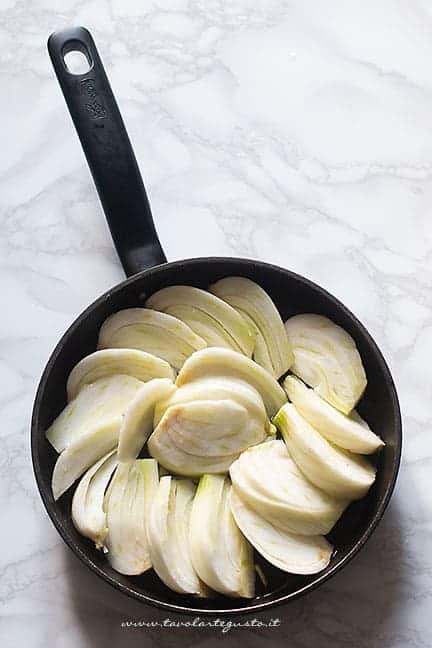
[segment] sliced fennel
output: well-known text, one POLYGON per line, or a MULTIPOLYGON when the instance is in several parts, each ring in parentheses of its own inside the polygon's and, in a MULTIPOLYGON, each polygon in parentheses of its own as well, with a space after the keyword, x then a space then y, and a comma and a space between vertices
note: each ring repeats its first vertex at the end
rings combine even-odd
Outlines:
POLYGON ((199 476, 205 472, 212 473, 226 472, 231 464, 238 456, 242 448, 248 445, 247 428, 247 411, 233 401, 203 401, 174 405, 168 408, 148 442, 148 449, 151 455, 166 468, 177 474, 192 476, 199 476))
POLYGON ((173 434, 177 437, 177 446, 186 453, 205 457, 226 455, 241 451, 249 442, 249 436, 242 434, 246 427, 248 419, 247 410, 233 401, 227 400, 219 401, 201 401, 189 403, 178 408, 175 423, 171 429, 173 434), (180 418, 178 412, 181 411, 180 418))
POLYGON ((59 456, 54 467, 51 484, 53 495, 55 500, 59 499, 86 470, 98 460, 105 455, 117 445, 121 422, 119 417, 110 421, 102 423, 75 438, 59 456))
POLYGON ((267 369, 270 361, 271 372, 278 378, 288 370, 294 360, 286 331, 279 313, 275 305, 267 293, 257 284, 249 279, 242 277, 227 277, 210 286, 209 290, 214 294, 228 303, 242 315, 251 320, 258 330, 259 335, 258 348, 258 354, 254 352, 254 358, 267 369))
POLYGON ((193 331, 189 326, 179 319, 163 312, 145 308, 131 308, 122 310, 107 318, 99 331, 98 349, 113 348, 127 348, 136 349, 148 352, 166 361, 176 369, 180 369, 186 359, 195 351, 207 347, 206 342, 193 331))
POLYGON ((76 397, 66 406, 47 431, 45 436, 58 453, 65 449, 70 442, 81 434, 99 425, 104 422, 123 415, 129 403, 143 383, 132 376, 124 375, 114 375, 102 378, 91 384, 84 386, 76 397))
POLYGON ((350 335, 339 326, 326 317, 314 314, 301 314, 290 318, 284 323, 294 354, 294 363, 291 367, 291 371, 309 385, 315 389, 318 394, 332 405, 345 414, 349 414, 363 394, 367 381, 362 362, 354 341, 350 335))
POLYGON ((241 314, 255 332, 255 345, 253 355, 253 360, 258 364, 269 372, 273 376, 277 379, 277 376, 274 368, 272 362, 267 345, 263 336, 251 318, 244 312, 241 314))
POLYGON ((179 285, 165 288, 158 291, 147 300, 146 307, 165 312, 183 321, 196 333, 205 340, 208 345, 220 344, 245 354, 250 357, 253 351, 255 342, 253 331, 237 311, 222 300, 204 290, 188 286, 179 285))
POLYGON ((105 538, 108 532, 106 521, 106 514, 103 508, 104 496, 107 487, 112 474, 117 464, 117 457, 114 449, 110 453, 103 457, 84 474, 79 483, 73 496, 71 513, 73 524, 80 534, 94 541, 95 545, 99 549, 103 547, 105 538))
POLYGON ((72 370, 67 381, 67 392, 69 401, 76 397, 83 386, 94 382, 98 379, 118 374, 126 374, 144 382, 156 378, 167 378, 174 379, 174 372, 167 362, 149 353, 133 349, 104 349, 93 353, 83 358, 72 370))
POLYGON ((177 446, 186 453, 204 457, 229 455, 241 452, 253 442, 262 441, 265 434, 263 427, 255 426, 255 421, 249 418, 246 408, 231 400, 209 401, 202 401, 190 402, 178 408, 171 429, 172 435, 177 437, 177 446))
POLYGON ((317 573, 328 566, 333 549, 329 542, 321 535, 309 536, 292 534, 285 532, 268 522, 245 503, 233 490, 230 499, 231 510, 238 527, 256 550, 271 564, 286 572, 305 575, 317 573))
POLYGON ((186 361, 177 378, 176 385, 179 387, 207 376, 221 376, 244 381, 253 387, 260 393, 269 416, 273 416, 287 400, 285 393, 273 376, 253 361, 240 354, 227 349, 217 348, 208 348, 195 353, 186 361))
POLYGON ((293 404, 289 403, 282 408, 274 419, 274 422, 282 434, 292 457, 301 470, 312 483, 334 497, 350 499, 360 499, 366 494, 375 479, 375 470, 363 456, 353 454, 332 445, 311 426, 297 411, 293 404))
MULTIPOLYGON (((206 452, 216 454, 226 454, 229 448, 220 448, 215 453, 215 446, 209 448, 210 436, 214 436, 211 430, 216 424, 220 426, 219 442, 224 442, 224 437, 227 437, 227 424, 231 427, 232 432, 237 431, 237 436, 225 439, 229 444, 230 452, 237 452, 264 440, 270 431, 270 424, 268 420, 262 399, 256 390, 244 382, 222 377, 204 378, 176 389, 170 397, 156 406, 155 415, 155 426, 158 425, 164 413, 171 407, 175 405, 190 405, 204 401, 208 402, 208 407, 194 405, 185 411, 195 414, 192 427, 186 423, 186 428, 174 421, 174 425, 179 432, 178 438, 180 442, 187 429, 191 430, 191 434, 194 442, 204 445, 206 452), (213 418, 212 411, 218 414, 217 419, 213 418), (233 410, 233 417, 230 421, 230 410, 233 410), (223 403, 219 407, 213 403, 223 403)), ((184 448, 189 452, 193 450, 184 448)))
POLYGON ((150 508, 147 528, 150 556, 153 567, 160 578, 169 588, 177 592, 199 596, 206 596, 207 588, 198 576, 192 565, 190 550, 190 518, 192 503, 196 488, 191 480, 177 480, 169 476, 163 476, 160 481, 158 488, 150 508))
POLYGON ((146 527, 150 504, 154 499, 158 485, 158 469, 156 461, 149 459, 142 459, 131 462, 119 464, 115 472, 105 497, 104 510, 105 508, 108 531, 105 542, 108 560, 113 568, 120 573, 127 575, 139 575, 151 567, 146 527))
POLYGON ((314 390, 307 387, 304 383, 294 376, 289 376, 283 381, 283 386, 290 400, 294 405, 299 413, 323 436, 329 441, 344 449, 361 454, 370 454, 384 446, 384 442, 371 430, 366 422, 353 410, 349 416, 345 415, 337 410, 318 395, 314 390))
POLYGON ((238 456, 238 454, 207 457, 191 455, 183 451, 173 442, 171 437, 166 434, 162 434, 160 429, 156 429, 151 436, 148 442, 148 448, 150 455, 158 461, 164 469, 175 474, 190 477, 199 477, 205 473, 227 473, 231 464, 238 456))
POLYGON ((190 522, 190 553, 193 566, 199 576, 211 589, 228 596, 250 598, 254 596, 255 575, 253 561, 252 548, 248 542, 237 527, 230 509, 229 498, 231 488, 229 480, 220 475, 202 475, 196 494, 193 501, 190 522))
POLYGON ((221 347, 231 349, 236 351, 242 353, 240 348, 229 335, 213 318, 196 308, 189 306, 178 305, 168 310, 171 313, 175 313, 175 317, 183 321, 200 337, 205 340, 206 346, 213 347, 221 347))
POLYGON ((270 523, 287 532, 296 534, 313 535, 328 534, 348 503, 331 496, 314 486, 302 473, 291 458, 283 441, 274 439, 248 449, 230 466, 230 474, 234 489, 244 502, 270 523))
MULTIPOLYGON (((268 433, 270 437, 274 437, 277 435, 277 430, 276 426, 272 423, 270 423, 269 429, 268 433)), ((269 440, 273 440, 270 438, 269 438, 269 440)))
POLYGON ((137 392, 134 398, 129 404, 122 422, 120 430, 118 446, 118 453, 119 461, 130 461, 136 458, 152 431, 153 427, 154 409, 157 402, 162 399, 166 399, 175 389, 171 380, 167 378, 149 380, 137 392))
POLYGON ((243 381, 232 378, 221 376, 212 376, 199 379, 176 389, 169 398, 161 401, 156 405, 154 425, 157 425, 165 412, 171 405, 181 404, 203 400, 231 400, 246 408, 250 417, 258 421, 264 430, 268 431, 270 427, 263 401, 259 393, 255 388, 243 381))

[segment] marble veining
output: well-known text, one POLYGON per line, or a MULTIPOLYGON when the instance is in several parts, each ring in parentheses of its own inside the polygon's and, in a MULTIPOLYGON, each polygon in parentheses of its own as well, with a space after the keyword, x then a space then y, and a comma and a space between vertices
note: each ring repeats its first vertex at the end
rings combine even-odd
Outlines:
POLYGON ((254 648, 282 641, 293 648, 427 648, 432 645, 432 506, 430 497, 432 370, 432 72, 432 5, 425 0, 365 0, 360 2, 292 0, 76 0, 0 0, 0 88, 2 111, 0 158, 0 292, 3 306, 0 320, 1 496, 0 577, 1 647, 50 647, 175 645, 210 647, 220 640, 237 647, 249 640, 254 648), (108 71, 140 163, 163 245, 169 259, 215 254, 255 257, 288 267, 320 283, 345 302, 372 332, 394 373, 403 409, 405 438, 402 469, 394 498, 382 523, 362 553, 343 572, 309 597, 260 618, 281 617, 278 630, 233 630, 226 635, 208 630, 121 629, 121 620, 165 617, 115 593, 85 570, 62 544, 45 514, 34 484, 29 455, 29 418, 36 385, 46 359, 64 329, 90 301, 123 277, 86 164, 47 57, 45 42, 50 31, 79 23, 91 28, 108 71))

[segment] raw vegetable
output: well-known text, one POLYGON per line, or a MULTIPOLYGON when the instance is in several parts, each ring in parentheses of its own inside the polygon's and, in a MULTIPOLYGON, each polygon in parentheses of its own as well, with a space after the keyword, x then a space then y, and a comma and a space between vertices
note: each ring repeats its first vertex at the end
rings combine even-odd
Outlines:
POLYGON ((48 429, 45 436, 58 453, 63 450, 76 438, 82 433, 98 426, 105 421, 109 421, 124 414, 127 406, 143 383, 132 376, 124 375, 112 375, 98 380, 92 384, 86 385, 82 388, 76 398, 71 401, 63 410, 48 429))
POLYGON ((148 535, 150 556, 153 567, 158 575, 165 584, 176 592, 201 596, 207 595, 207 588, 199 578, 193 567, 190 552, 190 540, 189 536, 191 507, 196 488, 191 480, 178 480, 168 476, 163 476, 160 481, 158 488, 150 508, 148 523, 148 535))
POLYGON ((314 390, 307 387, 304 383, 294 376, 289 376, 283 381, 283 386, 288 396, 300 414, 323 436, 329 441, 344 449, 361 454, 370 454, 384 446, 384 442, 371 430, 366 422, 353 410, 348 417, 337 410, 318 395, 314 390))
POLYGON ((247 278, 241 277, 226 277, 212 285, 209 289, 212 293, 225 301, 238 311, 241 315, 252 321, 256 328, 259 336, 254 354, 254 359, 268 370, 270 364, 271 372, 277 378, 286 373, 293 361, 293 357, 286 331, 279 313, 271 298, 259 285, 247 278))
POLYGON ((312 314, 301 314, 290 318, 286 321, 285 326, 294 354, 294 363, 291 367, 291 371, 309 385, 314 388, 319 395, 332 405, 345 414, 349 414, 355 406, 362 395, 367 383, 364 367, 354 341, 348 333, 329 319, 320 315, 312 314))
POLYGON ((249 436, 247 432, 248 414, 245 408, 230 400, 221 400, 219 401, 200 401, 190 403, 177 407, 170 433, 177 438, 178 447, 187 453, 205 457, 210 456, 217 456, 237 453, 249 445, 249 436))
POLYGON ((232 513, 239 528, 255 549, 271 564, 286 572, 305 575, 317 573, 325 568, 329 563, 333 548, 327 540, 321 535, 297 535, 282 531, 275 526, 268 522, 243 502, 233 489, 231 493, 230 502, 232 513))
POLYGON ((218 474, 228 472, 230 466, 233 462, 238 457, 238 453, 230 455, 216 456, 207 457, 201 456, 191 455, 181 450, 172 440, 170 435, 161 433, 161 429, 156 429, 151 436, 148 442, 148 448, 150 455, 158 461, 168 472, 189 477, 199 477, 206 472, 218 474))
POLYGON ((178 474, 193 476, 198 476, 205 472, 214 473, 225 472, 243 449, 249 445, 251 434, 256 435, 253 418, 249 420, 247 410, 232 400, 209 401, 203 400, 170 406, 148 441, 149 453, 168 469, 178 474))
POLYGON ((248 322, 255 334, 255 345, 253 353, 253 360, 258 364, 269 372, 273 377, 277 378, 265 340, 259 329, 257 327, 254 322, 246 313, 242 313, 243 318, 248 322))
POLYGON ((214 401, 195 401, 184 405, 191 425, 179 423, 177 430, 180 445, 185 451, 203 456, 210 455, 224 455, 239 452, 250 446, 263 441, 266 436, 265 422, 262 418, 258 418, 249 412, 247 408, 233 400, 226 400, 214 401))
POLYGON ((157 402, 162 399, 166 399, 175 389, 172 380, 165 378, 151 380, 144 384, 137 392, 134 398, 129 404, 122 422, 119 435, 118 452, 119 461, 130 461, 135 459, 144 445, 151 433, 153 428, 154 409, 157 402))
POLYGON ((200 578, 212 589, 227 596, 252 598, 254 594, 255 573, 251 546, 237 527, 230 509, 229 498, 231 488, 229 480, 220 475, 202 475, 192 506, 190 521, 190 547, 192 563, 200 578))
POLYGON ((106 552, 113 569, 125 575, 140 575, 152 566, 163 582, 175 592, 208 597, 213 591, 231 597, 252 598, 255 594, 255 570, 252 545, 269 562, 285 572, 302 575, 314 574, 328 567, 333 548, 325 538, 351 500, 363 497, 375 480, 375 470, 362 455, 372 453, 384 445, 354 408, 366 388, 366 375, 353 338, 328 318, 312 314, 295 315, 284 324, 273 301, 259 285, 244 277, 227 277, 211 285, 210 292, 189 286, 172 286, 158 291, 145 302, 149 308, 128 308, 107 318, 99 331, 98 350, 81 360, 70 372, 66 387, 68 403, 45 434, 59 454, 52 476, 52 492, 56 500, 82 475, 72 500, 72 520, 77 530, 106 552), (137 459, 144 446, 153 458, 137 459), (198 489, 192 480, 168 474, 199 478, 198 489), (281 387, 278 380, 291 368, 281 387), (276 440, 278 429, 284 440, 276 440))
POLYGON ((186 403, 203 400, 231 400, 246 408, 250 417, 252 417, 258 421, 262 427, 264 431, 268 431, 270 427, 263 401, 256 389, 243 381, 221 376, 210 376, 212 377, 202 378, 176 389, 169 398, 158 402, 155 409, 155 416, 154 425, 156 427, 166 410, 173 405, 186 403))
POLYGON ((133 349, 107 349, 97 351, 83 358, 72 370, 67 381, 68 402, 75 398, 84 385, 92 383, 101 378, 118 374, 126 374, 144 382, 156 378, 167 378, 174 379, 174 372, 167 362, 149 353, 133 349))
POLYGON ((103 457, 84 474, 79 483, 73 496, 71 514, 73 523, 78 532, 94 541, 96 548, 101 549, 104 545, 104 541, 108 531, 106 523, 106 514, 103 508, 104 496, 107 487, 112 474, 117 464, 117 457, 114 449, 110 453, 103 457))
POLYGON ((348 503, 331 496, 314 486, 300 471, 290 456, 284 442, 280 440, 266 442, 248 449, 230 466, 230 474, 234 490, 244 502, 266 520, 284 531, 296 534, 313 535, 328 534, 348 503))
POLYGON ((105 455, 117 445, 121 423, 121 419, 118 417, 110 421, 103 422, 74 439, 60 455, 57 460, 53 471, 51 485, 54 498, 56 500, 91 466, 98 460, 105 455))
POLYGON ((153 309, 167 313, 183 321, 210 346, 223 346, 245 354, 250 357, 254 349, 255 339, 253 332, 238 312, 222 300, 204 290, 188 286, 171 286, 158 291, 147 300, 146 306, 153 309))
POLYGON ((108 530, 105 542, 108 551, 107 556, 112 567, 120 573, 127 575, 138 575, 152 567, 149 553, 146 527, 150 503, 154 500, 158 484, 158 469, 156 461, 152 459, 141 459, 133 462, 119 464, 106 494, 104 506, 108 530))
POLYGON ((186 361, 177 378, 176 385, 180 387, 207 376, 220 376, 244 381, 253 387, 260 393, 269 416, 273 416, 287 400, 285 393, 276 380, 264 369, 248 358, 227 349, 215 348, 208 348, 195 353, 186 361))
POLYGON ((280 411, 274 419, 275 424, 281 432, 292 457, 300 469, 312 483, 334 497, 350 499, 360 499, 366 494, 375 479, 375 470, 363 456, 352 454, 331 444, 312 427, 297 411, 293 404, 288 403, 280 411))
POLYGON ((107 318, 99 331, 98 349, 113 348, 127 348, 136 349, 148 352, 166 361, 176 369, 180 369, 186 359, 195 351, 207 347, 206 342, 181 320, 168 314, 150 309, 144 308, 132 308, 122 310, 107 318))

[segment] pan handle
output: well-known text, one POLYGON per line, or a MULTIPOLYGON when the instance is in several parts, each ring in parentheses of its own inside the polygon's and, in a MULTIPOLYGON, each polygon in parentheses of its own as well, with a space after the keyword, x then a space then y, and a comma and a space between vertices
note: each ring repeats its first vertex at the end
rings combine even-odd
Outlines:
POLYGON ((93 39, 88 30, 82 27, 73 27, 52 34, 48 40, 48 49, 53 66, 82 146, 104 210, 115 246, 126 274, 130 276, 146 268, 166 262, 166 258, 158 238, 151 214, 151 210, 137 162, 123 121, 93 39), (82 74, 75 74, 68 70, 64 57, 71 51, 80 51, 87 59, 89 70, 82 74))

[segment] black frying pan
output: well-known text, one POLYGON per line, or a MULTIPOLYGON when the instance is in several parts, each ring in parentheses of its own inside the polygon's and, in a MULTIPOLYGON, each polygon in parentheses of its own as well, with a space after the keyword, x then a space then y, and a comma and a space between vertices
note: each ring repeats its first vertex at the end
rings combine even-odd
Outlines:
POLYGON ((63 539, 84 564, 117 589, 141 601, 172 611, 199 614, 230 614, 261 610, 293 599, 315 588, 341 569, 363 546, 381 519, 391 496, 399 467, 401 448, 401 418, 396 390, 388 368, 377 346, 365 328, 345 306, 322 288, 293 272, 258 261, 232 258, 199 258, 167 263, 156 233, 142 180, 125 128, 94 43, 88 31, 83 28, 73 28, 52 35, 48 42, 49 53, 93 176, 109 225, 116 248, 128 278, 100 297, 81 314, 63 336, 50 358, 40 381, 33 410, 31 435, 33 465, 39 490, 49 516, 63 539), (387 444, 377 458, 378 469, 376 482, 365 499, 351 505, 328 537, 336 549, 328 568, 319 574, 305 577, 286 574, 261 561, 269 586, 252 601, 220 597, 208 600, 179 595, 166 588, 152 572, 136 577, 126 577, 112 570, 103 554, 97 551, 91 542, 79 535, 74 528, 70 517, 71 493, 54 502, 50 485, 56 454, 45 438, 45 431, 66 404, 65 385, 69 372, 80 359, 95 350, 100 326, 109 315, 123 308, 142 306, 149 295, 168 284, 188 284, 204 288, 226 275, 242 275, 255 281, 267 291, 279 308, 283 319, 300 312, 315 312, 327 316, 348 331, 355 339, 366 369, 368 385, 359 407, 360 412, 387 444), (65 54, 73 50, 84 52, 91 66, 87 74, 76 75, 69 72, 64 61, 65 54))

